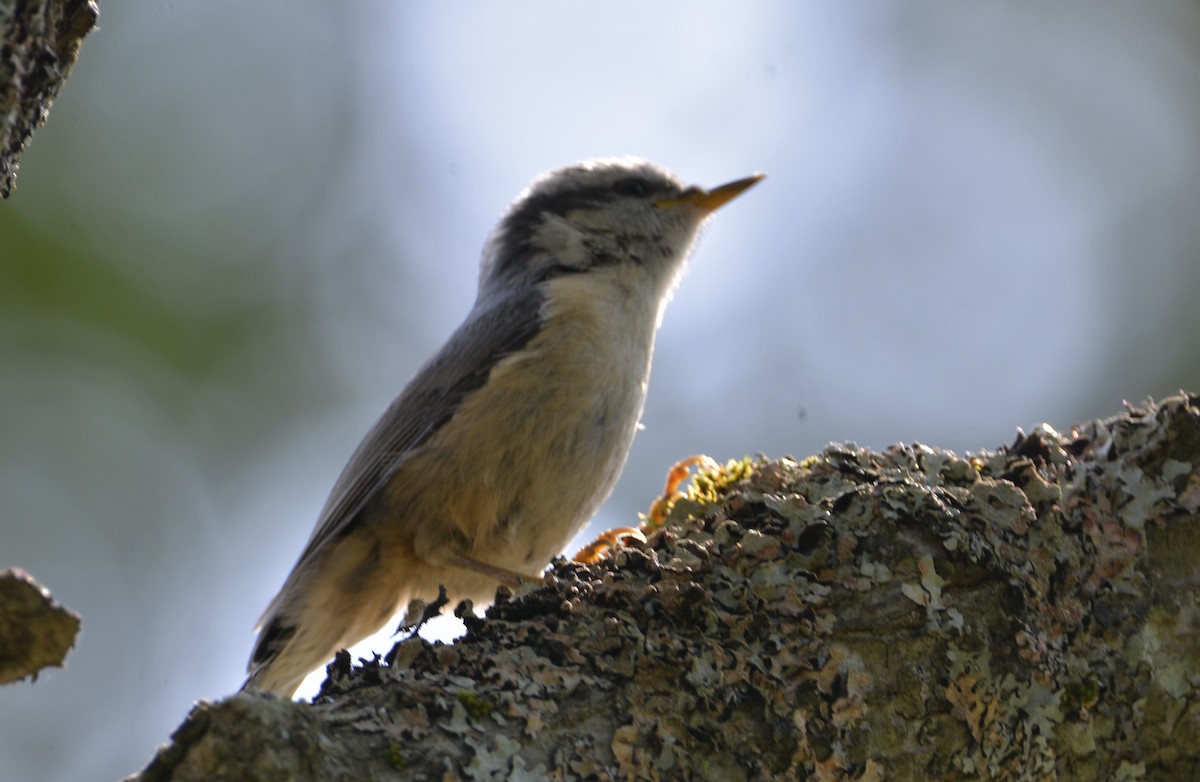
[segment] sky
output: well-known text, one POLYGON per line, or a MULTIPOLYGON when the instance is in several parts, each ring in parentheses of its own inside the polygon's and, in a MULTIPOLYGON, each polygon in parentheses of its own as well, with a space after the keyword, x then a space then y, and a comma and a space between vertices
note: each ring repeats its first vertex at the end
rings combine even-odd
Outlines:
POLYGON ((951 3, 671 2, 448 4, 103 2, 99 30, 88 37, 72 78, 23 160, 17 191, 0 212, 0 567, 23 566, 83 617, 83 633, 65 668, 0 691, 0 779, 113 779, 140 769, 197 700, 223 698, 240 686, 256 620, 294 562, 343 463, 377 415, 471 307, 481 246, 502 210, 537 174, 587 157, 640 154, 705 187, 763 171, 768 179, 720 211, 707 227, 661 327, 644 421, 622 481, 588 532, 629 524, 659 493, 668 468, 684 456, 811 455, 830 442, 921 442, 962 452, 997 447, 1044 421, 1061 430, 1142 399, 1200 387, 1194 362, 1200 249, 1200 6, 1190 2, 951 3))

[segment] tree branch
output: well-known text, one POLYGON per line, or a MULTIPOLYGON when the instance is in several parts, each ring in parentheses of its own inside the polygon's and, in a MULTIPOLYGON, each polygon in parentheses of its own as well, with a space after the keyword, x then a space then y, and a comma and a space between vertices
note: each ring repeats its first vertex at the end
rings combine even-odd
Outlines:
POLYGON ((44 124, 50 108, 74 66, 84 37, 94 28, 98 17, 98 7, 93 0, 0 0, 0 199, 6 199, 15 186, 20 157, 35 129, 44 124))
POLYGON ((405 639, 388 656, 352 668, 343 653, 313 705, 247 694, 198 705, 137 780, 263 779, 1186 779, 1200 771, 1200 711, 1193 707, 1200 681, 1200 413, 1196 398, 1176 397, 1059 434, 1044 426, 996 451, 963 457, 921 445, 876 451, 837 445, 805 460, 745 461, 702 473, 647 541, 592 566, 558 561, 538 586, 500 599, 483 620, 464 610, 469 632, 451 646, 405 639))
POLYGON ((0 570, 0 684, 15 682, 27 676, 35 678, 44 667, 61 667, 68 652, 75 642, 81 623, 78 615, 56 603, 49 592, 24 571, 19 569, 0 570))

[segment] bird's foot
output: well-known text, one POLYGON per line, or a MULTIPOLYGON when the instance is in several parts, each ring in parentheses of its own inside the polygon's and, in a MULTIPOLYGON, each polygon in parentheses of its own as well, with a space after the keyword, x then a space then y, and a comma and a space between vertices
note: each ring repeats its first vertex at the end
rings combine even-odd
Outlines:
POLYGON ((516 571, 492 565, 465 555, 453 554, 447 560, 448 564, 486 576, 494 579, 499 583, 514 589, 525 583, 539 580, 541 575, 534 575, 522 574, 516 571))

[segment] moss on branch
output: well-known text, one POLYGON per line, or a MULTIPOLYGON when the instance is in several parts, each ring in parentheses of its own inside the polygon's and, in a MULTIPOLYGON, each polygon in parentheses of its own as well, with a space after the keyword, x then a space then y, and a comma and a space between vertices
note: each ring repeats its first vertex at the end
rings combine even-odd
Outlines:
POLYGON ((141 780, 244 779, 1183 779, 1200 772, 1200 716, 1192 706, 1200 683, 1200 521, 1200 408, 1182 395, 1058 433, 1044 426, 997 450, 962 456, 918 444, 880 452, 842 444, 800 461, 758 459, 703 471, 644 544, 636 542, 593 565, 557 561, 540 584, 500 598, 483 619, 466 612, 468 633, 452 645, 405 639, 387 657, 353 666, 343 654, 312 705, 243 694, 199 705, 141 776, 141 780))

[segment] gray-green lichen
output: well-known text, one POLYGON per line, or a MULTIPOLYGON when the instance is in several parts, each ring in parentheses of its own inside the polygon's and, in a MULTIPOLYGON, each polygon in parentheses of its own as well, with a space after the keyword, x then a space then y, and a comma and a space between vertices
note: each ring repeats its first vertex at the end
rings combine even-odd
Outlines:
POLYGON ((53 102, 62 88, 78 57, 83 38, 95 27, 99 10, 94 0, 0 0, 0 200, 7 198, 15 184, 20 157, 34 131, 44 123, 53 102))
MULTIPOLYGON (((141 779, 211 779, 193 758, 239 760, 217 750, 233 724, 264 726, 259 757, 320 745, 320 754, 285 772, 297 779, 1103 779, 1187 779, 1200 777, 1200 717, 1193 705, 1200 680, 1200 570, 1200 413, 1193 398, 1177 397, 1060 434, 1043 426, 998 451, 962 456, 916 444, 875 453, 852 445, 833 446, 805 460, 745 461, 702 472, 645 543, 618 550, 597 564, 556 563, 539 586, 502 597, 482 620, 465 611, 469 633, 451 646, 406 639, 387 658, 353 666, 341 656, 313 705, 242 695, 198 709, 141 779), (276 721, 248 720, 260 708, 276 721)), ((238 779, 281 778, 245 757, 238 779)))
POLYGON ((25 571, 16 568, 0 571, 0 684, 7 684, 29 677, 35 680, 41 670, 47 667, 61 667, 79 632, 81 621, 77 614, 55 602, 48 591, 25 571))

